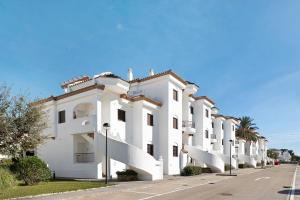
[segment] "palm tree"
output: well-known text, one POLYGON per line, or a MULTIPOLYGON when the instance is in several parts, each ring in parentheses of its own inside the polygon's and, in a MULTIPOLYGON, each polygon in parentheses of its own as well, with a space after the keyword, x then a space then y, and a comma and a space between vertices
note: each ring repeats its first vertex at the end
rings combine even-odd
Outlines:
POLYGON ((237 129, 236 132, 236 136, 245 139, 247 141, 252 141, 256 142, 258 137, 258 133, 255 131, 259 128, 257 128, 255 123, 253 123, 253 119, 247 116, 244 116, 240 118, 240 124, 237 129))

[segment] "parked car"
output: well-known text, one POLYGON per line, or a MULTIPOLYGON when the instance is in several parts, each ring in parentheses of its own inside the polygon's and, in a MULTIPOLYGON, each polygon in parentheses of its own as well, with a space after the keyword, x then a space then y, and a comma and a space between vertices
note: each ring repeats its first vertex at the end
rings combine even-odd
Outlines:
POLYGON ((281 163, 277 160, 275 160, 274 165, 279 165, 281 163))

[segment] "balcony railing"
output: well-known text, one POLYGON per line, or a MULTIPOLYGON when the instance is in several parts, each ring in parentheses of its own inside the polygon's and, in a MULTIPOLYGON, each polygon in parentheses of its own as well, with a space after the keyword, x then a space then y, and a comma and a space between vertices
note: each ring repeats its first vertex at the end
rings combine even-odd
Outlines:
POLYGON ((94 153, 75 153, 75 162, 78 163, 89 163, 94 162, 95 158, 95 157, 94 153))
POLYGON ((195 122, 189 121, 183 121, 182 123, 182 127, 187 128, 195 128, 195 122))
POLYGON ((216 134, 211 134, 211 139, 217 139, 217 138, 216 134))

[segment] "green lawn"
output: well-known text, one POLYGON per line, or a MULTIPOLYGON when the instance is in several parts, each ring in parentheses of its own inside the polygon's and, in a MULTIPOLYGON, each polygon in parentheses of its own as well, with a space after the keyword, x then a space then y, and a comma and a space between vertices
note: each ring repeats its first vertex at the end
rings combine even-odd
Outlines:
POLYGON ((35 195, 53 193, 63 192, 68 191, 72 191, 82 189, 96 188, 103 187, 106 185, 102 182, 97 181, 93 182, 87 181, 65 180, 56 180, 54 181, 50 181, 45 183, 41 183, 37 185, 31 186, 24 186, 20 184, 20 185, 8 189, 2 190, 0 190, 0 199, 4 199, 17 197, 21 197, 35 195))

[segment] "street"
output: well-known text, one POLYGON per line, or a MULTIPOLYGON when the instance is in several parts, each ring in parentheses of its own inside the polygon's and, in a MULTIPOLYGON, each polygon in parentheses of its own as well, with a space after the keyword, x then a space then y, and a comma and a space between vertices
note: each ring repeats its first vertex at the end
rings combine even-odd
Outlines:
POLYGON ((299 195, 300 179, 300 166, 292 165, 283 165, 265 169, 243 169, 233 172, 239 175, 235 177, 225 176, 218 176, 215 174, 206 174, 199 176, 190 177, 168 176, 163 181, 151 182, 137 182, 123 183, 107 188, 67 193, 48 196, 35 198, 47 200, 54 199, 83 199, 108 199, 113 200, 122 199, 126 199, 130 200, 135 199, 139 200, 154 199, 168 199, 172 200, 177 199, 184 199, 221 200, 225 199, 258 200, 273 200, 300 199, 299 195), (297 169, 298 173, 295 173, 297 169))

